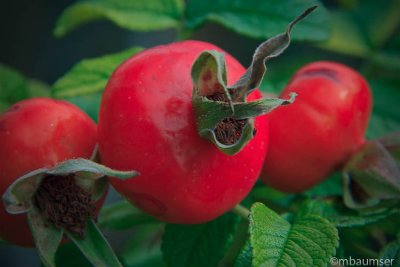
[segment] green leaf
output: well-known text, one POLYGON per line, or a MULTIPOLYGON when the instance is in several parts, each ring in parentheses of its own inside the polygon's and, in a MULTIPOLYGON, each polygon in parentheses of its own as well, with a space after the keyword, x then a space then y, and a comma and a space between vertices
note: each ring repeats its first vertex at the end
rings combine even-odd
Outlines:
POLYGON ((95 92, 97 93, 93 93, 86 95, 80 95, 68 97, 62 97, 64 101, 65 100, 75 105, 85 112, 96 122, 98 121, 98 117, 101 100, 102 94, 102 92, 95 92))
MULTIPOLYGON (((374 245, 377 241, 373 233, 373 228, 365 227, 359 227, 355 228, 342 228, 339 233, 340 239, 340 246, 338 250, 336 258, 351 258, 366 259, 364 258, 377 259, 378 257, 378 246, 374 245)), ((380 232, 382 230, 375 229, 380 232)), ((371 266, 370 264, 366 266, 371 266)))
POLYGON ((138 47, 134 47, 118 53, 104 56, 97 58, 83 60, 75 65, 75 66, 55 83, 52 88, 52 95, 56 98, 61 98, 74 104, 83 110, 92 118, 97 121, 102 92, 108 80, 115 68, 125 60, 134 55, 143 49, 138 47))
POLYGON ((251 267, 253 255, 252 254, 252 249, 249 241, 247 241, 245 245, 242 249, 236 260, 235 265, 235 267, 251 267))
POLYGON ((4 111, 11 105, 21 100, 31 97, 49 97, 49 91, 48 86, 44 83, 40 81, 32 79, 27 79, 20 73, 16 70, 0 63, 0 112, 4 111))
POLYGON ((366 57, 371 54, 371 50, 368 44, 366 38, 360 28, 351 16, 347 13, 339 11, 335 12, 331 12, 332 29, 332 33, 329 39, 324 42, 316 43, 315 42, 315 46, 335 52, 353 56, 366 57))
POLYGON ((295 199, 297 195, 286 193, 280 191, 264 185, 263 183, 259 186, 254 187, 251 193, 253 200, 251 203, 257 202, 261 202, 272 208, 276 211, 280 211, 284 212, 288 210, 295 199))
POLYGON ((362 226, 378 222, 383 220, 395 214, 400 214, 400 209, 396 203, 387 206, 377 207, 369 209, 359 210, 350 209, 345 206, 341 203, 327 200, 326 201, 320 200, 306 200, 302 205, 300 209, 304 212, 311 214, 316 214, 321 216, 327 219, 338 228, 349 228, 362 226))
POLYGON ((319 184, 304 192, 303 194, 309 197, 324 196, 340 196, 343 194, 342 187, 342 178, 340 172, 337 172, 332 175, 319 184))
POLYGON ((28 97, 27 83, 24 77, 17 71, 11 68, 4 65, 0 64, 0 100, 2 104, 0 108, 0 112, 5 109, 10 105, 23 99, 28 97))
POLYGON ((119 202, 107 205, 102 208, 99 215, 98 222, 99 227, 111 230, 124 230, 132 228, 134 226, 153 222, 157 222, 154 218, 132 206, 129 202, 125 200, 118 201, 119 202))
POLYGON ((153 1, 141 0, 128 1, 124 0, 82 0, 72 5, 65 10, 57 21, 54 31, 54 36, 61 37, 80 26, 94 21, 103 20, 108 20, 114 23, 118 26, 129 30, 138 31, 145 31, 158 30, 178 27, 181 19, 184 5, 182 0, 151 0, 153 1))
POLYGON ((104 88, 110 76, 117 66, 130 57, 142 50, 142 48, 134 47, 116 54, 108 55, 92 59, 85 59, 73 66, 71 70, 58 80, 55 83, 52 88, 52 95, 57 98, 61 98, 86 95, 101 92, 104 88))
POLYGON ((31 79, 29 80, 28 81, 27 88, 29 96, 32 97, 50 97, 50 89, 48 85, 41 81, 31 79))
POLYGON ((400 52, 399 50, 397 51, 381 51, 374 54, 371 58, 371 62, 375 63, 374 64, 378 65, 378 68, 382 68, 384 70, 382 71, 388 70, 393 71, 396 73, 400 73, 400 52))
POLYGON ((220 24, 236 32, 251 37, 264 39, 279 34, 293 18, 311 6, 318 5, 318 11, 314 12, 306 21, 297 27, 296 31, 293 35, 293 40, 311 40, 316 41, 325 40, 329 35, 329 27, 328 12, 319 1, 305 0, 271 0, 267 1, 251 0, 239 0, 235 1, 227 0, 190 0, 187 5, 185 27, 189 29, 193 29, 208 21, 220 24))
POLYGON ((75 245, 72 241, 67 243, 63 244, 59 247, 57 252, 56 255, 56 266, 59 267, 69 267, 73 266, 86 267, 93 267, 93 265, 89 262, 75 245))
POLYGON ((400 131, 400 112, 398 112, 398 103, 400 103, 400 89, 398 86, 400 80, 369 80, 369 83, 372 90, 374 100, 372 117, 371 117, 367 131, 367 137, 370 139, 379 137, 390 132, 396 131, 400 131))
POLYGON ((338 233, 335 227, 329 221, 322 217, 314 214, 300 213, 294 217, 292 225, 273 211, 260 203, 256 203, 251 207, 250 226, 250 242, 253 249, 253 266, 266 266, 270 267, 287 266, 296 266, 300 267, 317 266, 324 266, 335 253, 338 242, 338 233))
POLYGON ((230 213, 228 213, 220 217, 215 220, 205 224, 191 225, 185 225, 167 224, 162 245, 163 256, 168 266, 181 267, 189 267, 206 266, 210 267, 217 266, 231 242, 231 240, 239 218, 230 213))
POLYGON ((398 239, 386 245, 382 250, 379 255, 379 258, 387 261, 384 263, 389 263, 386 265, 379 265, 382 266, 399 266, 400 264, 400 240, 398 239))
POLYGON ((118 254, 122 261, 124 266, 141 267, 146 267, 150 266, 153 267, 166 266, 163 260, 161 249, 161 239, 164 228, 162 224, 158 223, 159 224, 145 225, 134 228, 132 237, 128 241, 123 247, 118 254))
MULTIPOLYGON (((371 72, 374 76, 378 76, 375 74, 379 74, 384 77, 388 77, 388 73, 393 72, 392 77, 397 79, 400 72, 400 35, 393 34, 393 37, 387 41, 387 43, 372 56, 371 59, 372 62, 378 65, 377 67, 372 69, 371 72)), ((398 0, 396 4, 400 6, 400 2, 398 0)), ((394 11, 392 9, 391 13, 394 11)))
POLYGON ((122 267, 122 266, 114 252, 101 232, 93 221, 89 220, 87 224, 86 235, 84 239, 81 238, 67 231, 65 233, 76 245, 90 262, 97 267, 122 267))
POLYGON ((400 18, 398 15, 400 11, 400 2, 397 0, 385 0, 380 3, 373 1, 368 1, 358 2, 358 6, 351 11, 351 16, 357 20, 358 24, 365 34, 371 47, 378 49, 384 45, 392 36, 396 35, 400 22, 400 18))
POLYGON ((63 236, 63 230, 57 228, 53 225, 45 220, 37 209, 33 208, 28 214, 28 220, 29 224, 35 243, 37 249, 42 262, 46 267, 56 267, 55 258, 56 252, 61 241, 63 236))

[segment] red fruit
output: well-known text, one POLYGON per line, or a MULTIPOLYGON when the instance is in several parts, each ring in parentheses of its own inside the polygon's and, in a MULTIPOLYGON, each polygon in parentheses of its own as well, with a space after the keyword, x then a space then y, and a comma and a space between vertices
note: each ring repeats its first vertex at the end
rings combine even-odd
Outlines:
MULTIPOLYGON (((88 116, 76 107, 66 102, 44 98, 35 98, 22 101, 14 105, 0 116, 0 193, 3 194, 11 183, 16 179, 29 172, 40 168, 51 167, 67 159, 78 158, 89 158, 94 150, 97 140, 96 125, 88 116)), ((30 232, 25 214, 17 215, 8 214, 0 204, 0 237, 11 243, 22 246, 35 246, 30 232)))
POLYGON ((370 90, 367 83, 362 76, 355 71, 343 65, 330 62, 316 62, 305 66, 298 71, 282 93, 280 97, 286 97, 292 92, 296 92, 298 96, 293 104, 273 111, 270 115, 270 145, 262 175, 263 182, 279 190, 289 192, 301 192, 320 182, 333 171, 339 169, 354 152, 365 143, 365 132, 371 112, 372 98, 370 90))
MULTIPOLYGON (((267 143, 267 116, 256 117, 255 125, 258 131, 256 135, 243 150, 233 156, 224 155, 209 141, 200 137, 196 129, 195 115, 192 106, 192 93, 191 66, 202 51, 207 50, 223 51, 214 45, 197 41, 186 41, 153 48, 136 55, 125 62, 114 72, 107 85, 103 95, 99 117, 99 146, 102 162, 109 167, 121 170, 138 170, 141 175, 134 179, 124 181, 111 179, 112 185, 136 206, 163 221, 188 224, 208 222, 232 208, 246 196, 254 184, 260 172, 266 151, 267 143)), ((245 70, 232 56, 226 54, 228 77, 228 84, 236 82, 245 70)), ((256 90, 248 96, 248 100, 261 98, 260 92, 256 90)))

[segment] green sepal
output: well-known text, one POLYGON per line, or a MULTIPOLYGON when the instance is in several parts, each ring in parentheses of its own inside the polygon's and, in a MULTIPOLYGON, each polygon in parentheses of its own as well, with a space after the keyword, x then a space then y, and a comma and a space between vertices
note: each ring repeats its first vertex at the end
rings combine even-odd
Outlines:
POLYGON ((249 102, 241 103, 234 103, 233 105, 234 109, 234 113, 232 117, 235 119, 245 119, 252 118, 259 115, 265 114, 270 112, 274 109, 278 107, 290 104, 294 102, 297 95, 296 93, 290 93, 290 99, 270 98, 264 98, 257 100, 249 102))
POLYGON ((203 97, 201 98, 193 97, 193 103, 197 116, 197 121, 196 121, 198 132, 200 136, 206 138, 216 145, 218 149, 228 155, 233 155, 239 152, 254 136, 254 121, 253 117, 267 113, 280 106, 290 104, 294 102, 296 94, 292 92, 290 99, 266 98, 254 101, 241 103, 234 103, 230 106, 226 103, 217 101, 213 101, 203 97), (236 119, 247 119, 247 122, 243 129, 241 136, 235 144, 230 145, 226 145, 218 141, 214 130, 217 124, 223 119, 228 117, 236 119))
POLYGON ((91 218, 87 223, 85 239, 84 237, 83 239, 76 235, 67 231, 64 231, 68 238, 72 240, 82 253, 94 266, 99 267, 123 267, 109 244, 97 226, 91 218))
POLYGON ((346 165, 343 171, 343 181, 344 203, 351 208, 363 208, 373 206, 378 204, 384 200, 391 200, 400 199, 400 163, 399 159, 400 145, 400 131, 376 140, 367 142, 349 161, 346 165))
POLYGON ((191 73, 193 84, 193 89, 192 102, 196 118, 196 124, 199 135, 210 140, 219 150, 228 155, 233 155, 239 152, 254 136, 254 117, 265 114, 280 106, 289 104, 293 102, 296 95, 292 94, 289 100, 274 98, 269 99, 265 98, 255 101, 247 102, 246 98, 249 93, 259 86, 266 70, 265 63, 268 60, 281 54, 288 46, 290 42, 290 31, 295 24, 313 11, 317 7, 311 7, 289 24, 285 32, 267 40, 256 49, 251 65, 246 71, 244 75, 233 85, 229 87, 227 84, 227 77, 225 59, 223 54, 216 51, 205 51, 201 53, 192 66, 191 73), (222 120, 229 118, 237 120, 245 119, 246 121, 239 138, 234 144, 224 144, 217 140, 215 132, 216 127, 222 120), (214 100, 213 97, 216 93, 224 95, 223 100, 214 100))
POLYGON ((63 236, 63 229, 56 228, 55 226, 47 222, 40 213, 38 209, 34 207, 28 213, 28 220, 29 224, 35 243, 37 249, 41 260, 44 266, 49 267, 56 267, 55 260, 55 255, 63 236))
POLYGON ((52 168, 41 168, 28 173, 17 179, 11 184, 3 195, 3 203, 8 213, 13 214, 27 213, 32 207, 32 199, 42 180, 49 175, 62 176, 74 174, 77 184, 92 194, 95 199, 102 195, 103 190, 106 188, 106 181, 103 176, 110 176, 125 179, 140 175, 135 171, 116 171, 102 165, 86 159, 79 158, 64 161, 52 168))
POLYGON ((193 97, 206 97, 212 95, 216 93, 223 93, 226 97, 233 113, 232 105, 231 97, 228 91, 226 86, 227 82, 227 74, 226 70, 225 57, 223 53, 220 53, 214 50, 209 50, 201 53, 194 63, 192 67, 192 71, 191 73, 194 86, 193 91, 193 97))

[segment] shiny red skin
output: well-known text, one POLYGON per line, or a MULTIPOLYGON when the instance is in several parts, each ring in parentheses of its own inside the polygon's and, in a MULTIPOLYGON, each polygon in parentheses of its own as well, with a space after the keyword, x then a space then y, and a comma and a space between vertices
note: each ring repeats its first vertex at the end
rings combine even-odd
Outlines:
MULTIPOLYGON (((192 106, 192 92, 193 88, 190 74, 192 65, 200 53, 205 50, 215 50, 223 52, 220 48, 208 43, 197 41, 185 41, 149 49, 134 56, 125 62, 114 72, 107 85, 102 99, 99 117, 99 146, 102 162, 110 167, 125 170, 138 170, 141 174, 138 178, 124 181, 111 179, 112 185, 137 207, 147 212, 160 220, 174 223, 189 224, 202 223, 212 220, 235 206, 247 195, 259 176, 267 148, 267 116, 257 117, 255 124, 258 131, 256 135, 242 151, 233 156, 224 155, 209 141, 199 136, 196 129, 195 117, 192 106)), ((225 53, 227 62, 228 84, 233 84, 246 70, 229 54, 225 53)), ((257 90, 248 96, 249 101, 261 97, 261 93, 257 90)))
MULTIPOLYGON (((45 167, 49 168, 65 160, 80 157, 89 159, 96 145, 97 137, 96 124, 83 112, 73 105, 63 101, 44 98, 33 98, 18 102, 0 116, 0 195, 4 193, 9 185, 17 178, 31 171, 45 167)), ((11 243, 21 246, 30 247, 35 246, 30 232, 25 214, 17 215, 8 214, 0 204, 0 237, 11 243)))
POLYGON ((330 62, 315 62, 305 66, 298 71, 282 93, 281 97, 286 98, 292 92, 296 92, 298 96, 293 104, 274 110, 270 115, 270 145, 269 150, 262 173, 262 181, 268 185, 282 191, 291 192, 301 192, 315 185, 323 180, 333 171, 338 169, 365 141, 365 133, 371 112, 372 102, 372 96, 367 83, 361 75, 352 69, 341 64, 330 62))

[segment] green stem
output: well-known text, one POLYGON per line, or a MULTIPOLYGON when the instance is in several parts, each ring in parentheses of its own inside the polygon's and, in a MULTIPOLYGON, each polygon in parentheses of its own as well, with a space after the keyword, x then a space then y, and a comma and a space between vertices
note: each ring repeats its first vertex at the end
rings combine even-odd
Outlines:
MULTIPOLYGON (((244 246, 249 237, 248 229, 249 227, 248 219, 246 216, 246 219, 242 219, 239 224, 236 231, 232 244, 226 253, 224 257, 220 262, 218 266, 219 267, 227 267, 234 266, 235 264, 236 259, 244 246)), ((240 209, 242 213, 244 209, 246 210, 250 213, 247 209, 241 206, 240 205, 240 209)))
POLYGON ((250 210, 249 210, 245 207, 239 204, 235 206, 232 210, 232 212, 246 220, 250 219, 249 218, 250 213, 251 214, 250 210))

